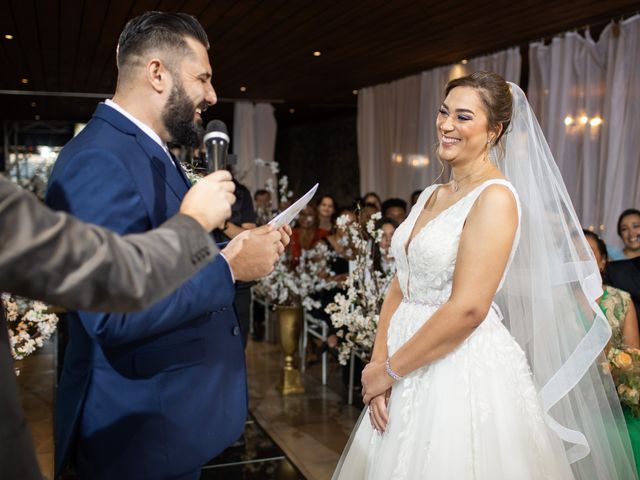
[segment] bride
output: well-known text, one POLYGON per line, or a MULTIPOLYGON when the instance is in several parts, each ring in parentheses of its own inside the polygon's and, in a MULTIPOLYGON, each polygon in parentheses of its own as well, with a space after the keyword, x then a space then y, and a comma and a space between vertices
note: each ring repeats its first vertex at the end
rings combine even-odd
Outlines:
POLYGON ((425 189, 405 222, 397 230, 391 243, 398 270, 383 304, 371 362, 362 374, 365 409, 340 460, 333 479, 475 479, 482 480, 519 479, 636 479, 628 435, 610 376, 599 371, 600 355, 611 333, 597 305, 599 273, 543 135, 522 90, 494 73, 479 72, 449 82, 436 122, 439 139, 438 156, 451 167, 453 181, 425 189))

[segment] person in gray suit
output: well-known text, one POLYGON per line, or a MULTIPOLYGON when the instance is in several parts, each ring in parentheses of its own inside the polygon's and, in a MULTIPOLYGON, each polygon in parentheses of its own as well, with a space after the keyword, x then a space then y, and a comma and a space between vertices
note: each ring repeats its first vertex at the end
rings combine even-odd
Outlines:
MULTIPOLYGON (((0 290, 38 299, 70 308, 93 310, 129 311, 145 308, 169 294, 213 259, 219 251, 208 232, 221 225, 229 216, 235 199, 230 174, 221 171, 210 175, 192 187, 183 200, 179 213, 154 230, 143 234, 120 236, 106 229, 81 222, 66 214, 53 212, 32 195, 0 175, 0 290)), ((22 412, 8 339, 4 310, 0 307, 0 439, 0 478, 26 480, 41 479, 29 431, 22 412)), ((269 273, 273 267, 272 255, 259 255, 268 251, 261 245, 266 237, 262 236, 255 240, 244 238, 241 249, 247 258, 247 268, 262 275, 269 273)), ((279 254, 287 244, 290 231, 285 229, 278 236, 280 240, 272 249, 279 254)))

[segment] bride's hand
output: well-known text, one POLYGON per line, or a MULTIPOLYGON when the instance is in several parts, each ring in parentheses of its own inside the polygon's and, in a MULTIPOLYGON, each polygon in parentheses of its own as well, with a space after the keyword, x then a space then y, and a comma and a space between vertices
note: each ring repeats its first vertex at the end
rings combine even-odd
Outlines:
POLYGON ((368 405, 373 398, 384 393, 391 387, 394 382, 394 380, 386 373, 385 362, 379 362, 371 361, 364 369, 361 377, 363 402, 368 405))
POLYGON ((391 393, 391 387, 386 392, 373 398, 369 404, 369 415, 373 428, 381 433, 384 433, 388 424, 389 419, 388 414, 388 406, 391 393))

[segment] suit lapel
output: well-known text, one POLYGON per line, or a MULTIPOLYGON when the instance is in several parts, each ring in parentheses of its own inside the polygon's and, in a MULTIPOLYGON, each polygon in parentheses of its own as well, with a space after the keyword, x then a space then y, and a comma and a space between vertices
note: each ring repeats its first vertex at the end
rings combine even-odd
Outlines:
POLYGON ((101 102, 93 116, 101 118, 111 124, 116 128, 124 133, 135 136, 137 142, 141 148, 147 155, 155 171, 165 182, 171 191, 176 195, 177 199, 181 201, 190 185, 186 176, 180 167, 178 162, 174 165, 165 150, 156 142, 127 118, 113 108, 101 102))

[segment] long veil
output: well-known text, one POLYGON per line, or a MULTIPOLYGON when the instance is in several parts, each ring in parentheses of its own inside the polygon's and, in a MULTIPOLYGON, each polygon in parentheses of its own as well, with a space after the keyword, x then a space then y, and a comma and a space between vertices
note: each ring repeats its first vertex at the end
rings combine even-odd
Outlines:
POLYGON ((530 363, 547 423, 563 441, 576 478, 597 480, 610 479, 635 479, 636 475, 632 451, 621 407, 610 375, 602 372, 603 350, 611 335, 611 329, 595 300, 602 295, 600 274, 546 140, 524 93, 517 85, 510 83, 513 99, 513 112, 511 124, 504 138, 504 156, 496 159, 498 165, 517 191, 523 207, 520 242, 502 289, 496 298, 511 333, 525 351, 530 363))

